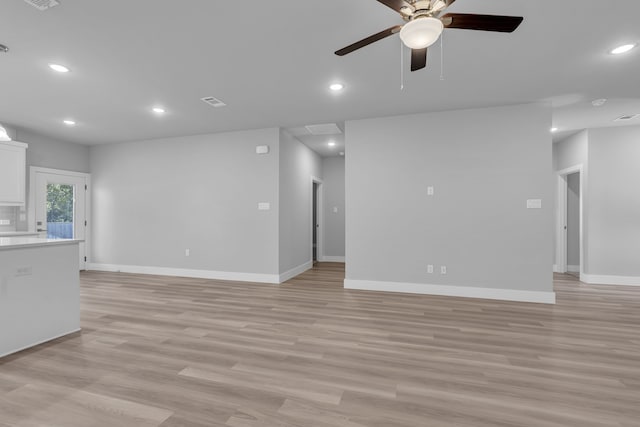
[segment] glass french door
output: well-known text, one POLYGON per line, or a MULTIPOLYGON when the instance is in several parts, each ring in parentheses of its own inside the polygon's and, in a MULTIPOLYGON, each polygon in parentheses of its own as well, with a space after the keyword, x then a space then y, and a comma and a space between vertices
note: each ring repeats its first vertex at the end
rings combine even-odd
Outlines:
POLYGON ((79 244, 79 263, 81 271, 86 269, 86 208, 87 177, 82 175, 71 172, 44 170, 36 170, 31 173, 34 180, 32 187, 35 194, 35 229, 40 237, 52 239, 76 239, 84 241, 79 244))

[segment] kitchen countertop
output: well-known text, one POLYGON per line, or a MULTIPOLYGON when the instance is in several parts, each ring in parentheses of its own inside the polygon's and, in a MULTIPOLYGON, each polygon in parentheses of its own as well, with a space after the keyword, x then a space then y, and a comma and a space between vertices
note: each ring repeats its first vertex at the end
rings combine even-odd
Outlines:
POLYGON ((9 232, 0 232, 0 237, 5 237, 24 236, 35 236, 39 234, 37 232, 19 231, 11 231, 9 232))
POLYGON ((50 239, 33 237, 23 236, 19 236, 17 237, 0 237, 0 250, 6 250, 20 248, 26 248, 47 246, 54 245, 60 245, 77 244, 83 240, 69 239, 50 239))

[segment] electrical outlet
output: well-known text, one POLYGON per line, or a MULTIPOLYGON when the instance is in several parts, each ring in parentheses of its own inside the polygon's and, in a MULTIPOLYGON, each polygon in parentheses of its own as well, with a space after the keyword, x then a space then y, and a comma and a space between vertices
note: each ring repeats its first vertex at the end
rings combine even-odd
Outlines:
POLYGON ((185 249, 185 257, 189 257, 190 255, 190 249, 185 249))
POLYGON ((8 219, 1 219, 0 221, 0 225, 10 225, 11 223, 12 222, 8 219))
POLYGON ((432 274, 433 274, 434 270, 434 266, 432 265, 428 265, 427 268, 427 273, 432 274))
POLYGON ((428 186, 427 189, 427 195, 429 196, 433 196, 434 194, 434 187, 432 186, 428 186))
POLYGON ((440 271, 441 275, 446 275, 447 273, 447 267, 444 265, 442 265, 440 271))

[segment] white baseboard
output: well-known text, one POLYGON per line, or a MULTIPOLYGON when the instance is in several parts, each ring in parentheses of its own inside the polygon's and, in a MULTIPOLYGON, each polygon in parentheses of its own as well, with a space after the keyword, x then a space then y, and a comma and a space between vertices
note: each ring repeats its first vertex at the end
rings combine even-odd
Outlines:
POLYGON ((284 273, 279 274, 279 283, 282 283, 308 270, 313 267, 313 262, 309 261, 284 273))
POLYGON ((539 303, 555 304, 556 297, 554 292, 548 292, 528 291, 505 289, 469 287, 425 284, 375 281, 344 279, 344 287, 347 289, 352 289, 407 293, 473 298, 539 303))
POLYGON ((345 256, 321 256, 319 260, 321 262, 335 262, 344 263, 345 261, 345 256))
POLYGON ((280 275, 273 274, 246 273, 187 269, 145 266, 122 265, 87 263, 87 270, 94 271, 117 272, 140 274, 158 275, 209 279, 220 280, 239 281, 278 284, 280 284, 280 275))
POLYGON ((640 286, 640 277, 634 276, 626 276, 604 275, 586 274, 582 274, 580 278, 581 281, 588 284, 611 285, 634 286, 640 286))
POLYGON ((556 273, 564 273, 562 272, 561 272, 557 264, 553 264, 553 272, 556 273))
POLYGON ((567 265, 567 271, 570 272, 575 273, 579 273, 580 271, 580 266, 578 265, 567 265))

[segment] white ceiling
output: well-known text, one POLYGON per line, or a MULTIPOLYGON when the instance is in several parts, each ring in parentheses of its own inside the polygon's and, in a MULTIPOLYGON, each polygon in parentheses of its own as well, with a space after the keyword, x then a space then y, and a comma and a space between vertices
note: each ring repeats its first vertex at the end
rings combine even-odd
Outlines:
POLYGON ((61 5, 42 13, 20 0, 1 0, 0 5, 0 43, 10 46, 10 53, 0 54, 0 123, 83 144, 95 144, 276 126, 292 129, 313 123, 337 123, 360 118, 534 102, 550 102, 554 109, 554 125, 560 128, 559 136, 584 127, 614 125, 613 119, 622 114, 640 113, 640 48, 624 56, 611 56, 607 51, 623 42, 640 42, 640 3, 631 1, 571 0, 549 1, 511 0, 457 0, 449 12, 519 15, 526 19, 514 34, 489 33, 463 30, 444 30, 444 81, 441 77, 440 43, 430 49, 427 70, 408 73, 408 57, 405 53, 404 91, 400 89, 400 41, 396 35, 343 57, 334 56, 334 51, 378 31, 402 22, 398 14, 374 0, 324 0, 320 1, 262 0, 229 1, 193 0, 60 0, 61 5), (46 66, 51 62, 66 64, 73 71, 65 75, 53 73, 46 66), (229 106, 213 109, 199 99, 214 95, 229 106), (327 86, 336 80, 347 85, 341 94, 330 93, 327 86), (153 105, 164 105, 168 113, 160 118, 149 112, 153 105), (591 107, 590 101, 601 97, 611 100, 602 108, 591 107), (72 117, 78 125, 71 129, 60 122, 72 117))

